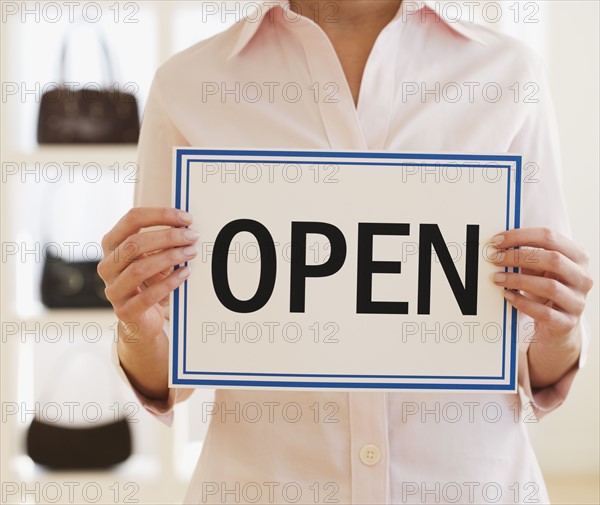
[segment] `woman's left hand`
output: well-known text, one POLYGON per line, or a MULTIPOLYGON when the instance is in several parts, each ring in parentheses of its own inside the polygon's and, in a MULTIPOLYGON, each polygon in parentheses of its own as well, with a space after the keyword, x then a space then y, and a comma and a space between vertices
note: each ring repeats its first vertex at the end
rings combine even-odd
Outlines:
POLYGON ((506 287, 504 295, 513 307, 533 318, 536 324, 536 341, 548 348, 555 349, 577 345, 579 320, 585 307, 586 297, 593 285, 593 280, 588 270, 589 256, 585 249, 568 238, 547 228, 526 228, 506 231, 494 237, 491 242, 498 252, 490 258, 499 267, 519 267, 519 273, 503 272, 494 274, 493 279, 496 285, 506 287))

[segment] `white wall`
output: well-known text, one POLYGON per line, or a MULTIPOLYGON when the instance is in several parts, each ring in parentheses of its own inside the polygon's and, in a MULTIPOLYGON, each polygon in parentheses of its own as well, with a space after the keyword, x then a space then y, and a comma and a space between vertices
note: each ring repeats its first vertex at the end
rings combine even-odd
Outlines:
POLYGON ((599 3, 595 1, 550 1, 545 2, 546 18, 548 72, 558 119, 562 150, 564 187, 575 240, 583 244, 592 255, 591 270, 597 284, 589 295, 586 316, 591 329, 591 343, 588 362, 577 378, 569 397, 563 406, 545 418, 531 430, 540 461, 546 474, 598 473, 599 465, 599 393, 598 388, 599 380, 598 337, 599 333, 598 262, 599 197, 599 87, 599 3))

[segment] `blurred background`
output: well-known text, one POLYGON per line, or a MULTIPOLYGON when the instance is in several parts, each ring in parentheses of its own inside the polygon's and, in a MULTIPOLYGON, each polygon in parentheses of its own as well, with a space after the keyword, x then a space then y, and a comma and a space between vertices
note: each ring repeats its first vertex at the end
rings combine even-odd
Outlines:
MULTIPOLYGON (((189 402, 178 406, 175 425, 169 430, 140 408, 131 392, 121 382, 109 363, 111 342, 116 338, 116 320, 109 308, 67 308, 70 294, 85 286, 92 298, 102 306, 101 293, 85 273, 68 274, 72 266, 44 261, 55 252, 71 262, 91 262, 100 259, 100 238, 132 204, 136 170, 136 142, 107 144, 38 144, 37 133, 42 96, 63 79, 67 83, 100 83, 101 87, 134 95, 141 116, 155 69, 171 55, 230 26, 257 3, 236 1, 2 2, 1 47, 2 236, 1 473, 3 503, 170 503, 181 501, 199 453, 206 426, 199 408, 202 401, 210 400, 211 391, 197 391, 189 402), (90 420, 116 424, 127 418, 132 441, 131 456, 110 470, 57 471, 36 464, 25 449, 34 418, 51 424, 57 420, 73 426, 89 426, 90 420), (63 279, 62 300, 42 298, 42 279, 51 279, 53 275, 63 279), (61 55, 65 46, 64 69, 61 73, 61 55)), ((497 2, 435 2, 451 16, 475 17, 476 21, 525 41, 543 57, 551 84, 561 136, 564 188, 575 239, 591 252, 593 277, 598 280, 599 64, 599 1, 512 1, 497 2)), ((599 432, 598 287, 589 296, 587 316, 592 335, 588 364, 580 373, 565 405, 529 428, 554 503, 599 504, 599 432)), ((102 103, 100 116, 113 106, 102 103)), ((117 113, 131 114, 129 106, 117 113)), ((75 126, 74 136, 85 134, 75 126)), ((52 110, 43 118, 51 121, 52 110)))

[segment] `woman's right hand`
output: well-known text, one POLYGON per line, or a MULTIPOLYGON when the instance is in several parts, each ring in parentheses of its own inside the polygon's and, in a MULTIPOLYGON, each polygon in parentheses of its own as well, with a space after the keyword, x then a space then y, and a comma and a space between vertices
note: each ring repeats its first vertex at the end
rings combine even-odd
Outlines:
POLYGON ((103 258, 98 267, 98 272, 106 285, 105 293, 125 331, 136 342, 148 337, 155 337, 161 333, 168 310, 169 294, 189 277, 190 269, 187 265, 174 270, 173 267, 189 261, 197 255, 196 243, 199 237, 196 231, 187 227, 192 223, 191 214, 172 208, 148 207, 132 208, 119 221, 102 239, 103 258), (141 231, 143 228, 166 226, 170 228, 157 230, 141 231))

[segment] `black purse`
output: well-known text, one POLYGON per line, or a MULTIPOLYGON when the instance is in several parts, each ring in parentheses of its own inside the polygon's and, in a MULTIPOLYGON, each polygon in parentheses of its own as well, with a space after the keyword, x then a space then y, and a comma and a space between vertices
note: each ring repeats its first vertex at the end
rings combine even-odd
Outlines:
MULTIPOLYGON (((60 67, 60 85, 44 93, 41 98, 38 120, 37 139, 39 144, 76 143, 137 143, 139 135, 139 118, 137 101, 134 95, 127 92, 100 86, 95 83, 89 83, 81 89, 76 90, 65 86, 65 64, 68 42, 68 38, 64 37, 60 67)), ((112 64, 106 41, 97 31, 110 82, 114 82, 112 64)))
POLYGON ((132 449, 130 428, 128 421, 124 419, 98 426, 87 428, 66 427, 44 422, 34 418, 27 432, 26 445, 26 451, 34 462, 58 470, 77 470, 100 469, 109 467, 125 461, 131 454, 132 449))
POLYGON ((111 306, 104 293, 105 285, 97 272, 98 261, 91 261, 67 262, 56 256, 48 254, 44 263, 41 286, 41 298, 44 305, 49 308, 110 308, 111 306))
MULTIPOLYGON (((41 418, 36 415, 27 430, 25 451, 34 462, 55 470, 79 470, 104 469, 125 461, 132 454, 132 437, 129 421, 121 414, 118 419, 105 421, 93 426, 72 425, 72 420, 67 424, 59 422, 46 421, 42 414, 41 418)), ((72 356, 76 349, 71 349, 57 363, 60 372, 64 373, 74 361, 72 356)), ((106 384, 111 383, 109 365, 94 353, 83 353, 102 362, 107 372, 107 378, 101 383, 106 384)), ((49 389, 57 386, 57 375, 55 372, 44 384, 46 397, 49 389)), ((74 373, 69 379, 70 384, 79 384, 86 378, 74 373)), ((43 403, 61 405, 57 402, 49 402, 47 397, 43 403)), ((91 367, 87 362, 86 370, 91 367)))

